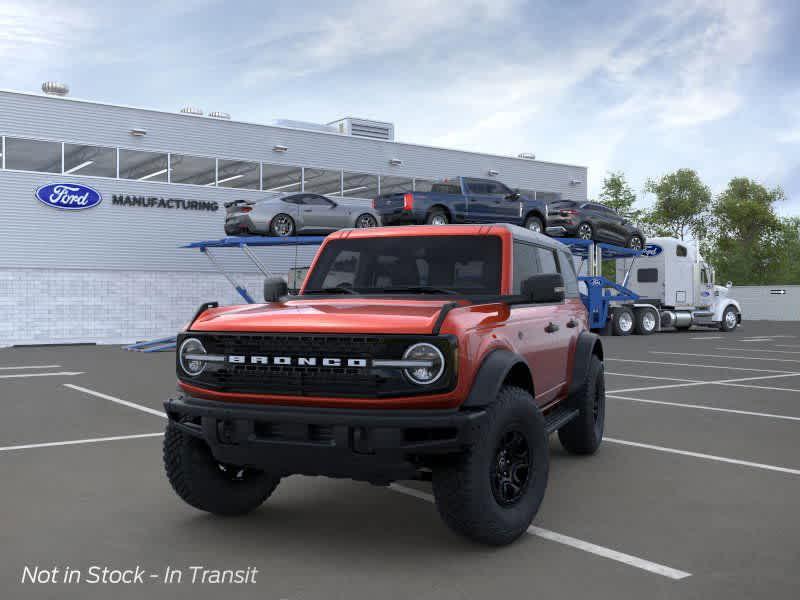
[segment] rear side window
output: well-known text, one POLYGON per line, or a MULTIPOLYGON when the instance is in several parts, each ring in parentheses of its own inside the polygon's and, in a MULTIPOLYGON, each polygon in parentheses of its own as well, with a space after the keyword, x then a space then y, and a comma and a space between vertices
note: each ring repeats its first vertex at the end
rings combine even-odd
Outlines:
POLYGON ((642 283, 654 283, 658 281, 658 269, 654 268, 644 268, 642 269, 638 269, 637 274, 637 282, 642 283))
POLYGON ((564 279, 565 287, 565 297, 574 298, 579 296, 578 283, 574 265, 571 255, 566 252, 559 252, 558 257, 560 262, 561 272, 564 279))
POLYGON ((454 194, 461 194, 461 189, 458 184, 448 183, 436 183, 431 186, 431 193, 454 194))
POLYGON ((687 255, 687 249, 685 246, 679 245, 676 248, 676 256, 681 257, 686 257, 687 255))

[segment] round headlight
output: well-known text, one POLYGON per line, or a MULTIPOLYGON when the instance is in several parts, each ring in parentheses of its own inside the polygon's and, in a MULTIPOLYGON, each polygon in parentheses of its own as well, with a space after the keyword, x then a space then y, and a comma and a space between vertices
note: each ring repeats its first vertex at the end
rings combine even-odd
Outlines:
POLYGON ((427 343, 419 343, 411 346, 404 352, 403 359, 409 361, 419 361, 421 366, 411 366, 403 370, 409 379, 415 383, 421 385, 427 385, 436 381, 442 376, 445 366, 445 362, 444 357, 439 349, 434 345, 427 343))
POLYGON ((193 338, 188 338, 181 344, 179 352, 179 363, 184 372, 193 377, 200 375, 204 371, 206 364, 204 358, 207 353, 200 340, 193 338))

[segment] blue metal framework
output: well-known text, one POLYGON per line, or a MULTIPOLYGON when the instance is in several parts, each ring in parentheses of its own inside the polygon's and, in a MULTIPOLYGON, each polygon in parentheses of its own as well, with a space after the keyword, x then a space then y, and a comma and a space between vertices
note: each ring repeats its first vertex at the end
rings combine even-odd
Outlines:
MULTIPOLYGON (((215 240, 209 240, 194 242, 181 246, 179 248, 198 249, 207 257, 217 271, 227 279, 246 303, 251 304, 257 303, 245 287, 233 278, 217 259, 212 249, 223 248, 240 248, 244 253, 266 277, 272 277, 271 273, 256 255, 251 251, 252 247, 297 246, 320 245, 325 238, 321 236, 295 236, 278 238, 257 236, 233 236, 215 240)), ((175 349, 175 336, 140 342, 126 347, 126 349, 143 352, 154 352, 175 349)))
MULTIPOLYGON (((571 238, 558 238, 558 240, 569 247, 573 255, 589 261, 588 275, 578 277, 579 281, 583 281, 586 287, 587 294, 581 293, 581 298, 589 314, 589 328, 594 329, 602 329, 607 326, 611 303, 634 303, 641 297, 625 286, 610 280, 603 275, 601 266, 603 261, 627 258, 634 259, 642 254, 641 251, 600 242, 571 238)), ((628 271, 633 267, 633 260, 628 271)), ((626 274, 625 282, 629 279, 626 274)))

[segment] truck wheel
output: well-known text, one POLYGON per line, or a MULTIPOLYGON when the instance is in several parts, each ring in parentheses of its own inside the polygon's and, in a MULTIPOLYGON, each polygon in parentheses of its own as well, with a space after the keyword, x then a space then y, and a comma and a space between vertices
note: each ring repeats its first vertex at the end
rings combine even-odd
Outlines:
POLYGON ((243 515, 256 509, 268 498, 278 485, 280 477, 251 468, 222 465, 215 460, 206 442, 181 432, 174 424, 168 423, 163 444, 163 458, 167 476, 175 492, 188 504, 198 509, 218 515, 229 516, 243 515))
POLYGON ((529 392, 517 387, 503 386, 496 400, 487 409, 486 421, 477 432, 475 443, 454 461, 433 466, 433 489, 438 510, 443 520, 453 531, 479 542, 496 546, 509 544, 525 532, 539 509, 547 484, 549 465, 548 443, 543 417, 529 392))
POLYGON ((544 227, 542 221, 539 217, 535 216, 531 216, 526 219, 525 224, 524 223, 525 228, 536 233, 544 233, 544 227))
POLYGON ((635 309, 635 326, 634 330, 637 335, 649 335, 655 332, 657 327, 659 317, 653 309, 645 308, 635 309))
POLYGON ((271 235, 278 237, 285 237, 293 235, 295 231, 295 225, 294 221, 290 216, 283 213, 280 213, 272 218, 269 229, 271 235))
POLYGON ((726 332, 732 331, 737 328, 738 322, 738 318, 736 310, 733 306, 728 306, 723 313, 722 322, 721 320, 720 330, 726 332))
POLYGON ((558 430, 558 437, 563 447, 569 452, 575 454, 592 454, 596 452, 602 440, 604 428, 605 404, 604 370, 602 361, 596 356, 592 354, 584 383, 574 397, 570 397, 568 405, 579 410, 578 416, 566 425, 558 430))
POLYGON ((427 224, 438 225, 445 225, 449 223, 449 218, 447 213, 443 209, 439 208, 435 208, 430 211, 427 217, 426 222, 427 224))
POLYGON ((627 336, 633 331, 635 321, 633 311, 628 307, 625 306, 614 309, 612 327, 613 335, 620 336, 627 336))

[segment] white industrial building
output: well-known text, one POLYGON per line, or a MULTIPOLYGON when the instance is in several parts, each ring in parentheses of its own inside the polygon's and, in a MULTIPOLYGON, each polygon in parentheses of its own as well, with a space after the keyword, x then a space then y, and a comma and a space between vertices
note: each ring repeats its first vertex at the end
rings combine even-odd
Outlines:
MULTIPOLYGON (((238 302, 240 297, 199 252, 178 248, 185 243, 223 237, 224 203, 239 198, 259 198, 266 191, 307 191, 368 199, 389 191, 424 190, 431 180, 451 176, 494 177, 508 185, 535 192, 541 198, 587 199, 587 168, 526 158, 500 156, 396 142, 391 124, 350 118, 325 125, 280 120, 268 125, 236 121, 223 113, 187 108, 174 113, 73 99, 58 85, 44 85, 45 94, 0 91, 0 166, 0 240, 0 345, 85 342, 120 343, 173 334, 203 301, 238 302), (36 199, 38 188, 58 184, 81 184, 99 192, 102 202, 86 210, 59 210, 36 199)), ((316 248, 261 250, 266 265, 284 274, 289 266, 308 264, 316 248)), ((233 249, 223 257, 227 265, 256 295, 263 277, 233 249)))

